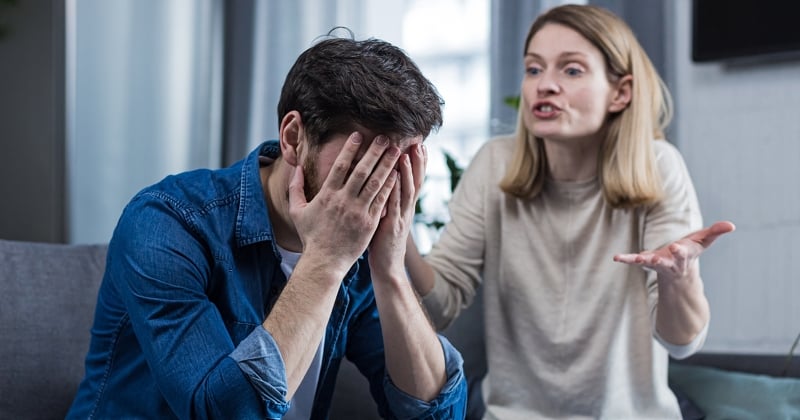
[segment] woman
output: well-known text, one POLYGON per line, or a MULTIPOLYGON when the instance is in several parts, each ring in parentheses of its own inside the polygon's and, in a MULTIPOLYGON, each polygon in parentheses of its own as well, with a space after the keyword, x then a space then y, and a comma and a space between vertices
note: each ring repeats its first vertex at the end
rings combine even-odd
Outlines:
POLYGON ((472 299, 483 281, 488 374, 483 387, 489 418, 514 419, 578 417, 605 418, 680 418, 679 405, 667 385, 668 353, 680 359, 698 350, 705 339, 710 313, 699 274, 698 257, 718 236, 735 229, 731 222, 719 222, 704 230, 694 187, 678 150, 662 139, 672 111, 667 89, 627 25, 612 13, 593 6, 566 5, 552 9, 535 20, 526 38, 518 129, 514 136, 494 139, 482 147, 463 176, 450 204, 451 220, 431 252, 424 260, 410 241, 406 261, 412 279, 438 329, 446 327, 472 299))

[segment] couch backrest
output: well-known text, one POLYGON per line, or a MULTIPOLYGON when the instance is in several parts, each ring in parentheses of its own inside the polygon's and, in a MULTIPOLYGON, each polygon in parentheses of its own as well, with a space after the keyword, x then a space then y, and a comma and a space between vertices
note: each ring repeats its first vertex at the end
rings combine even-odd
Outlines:
POLYGON ((0 240, 0 419, 45 419, 64 418, 84 373, 84 360, 88 347, 97 293, 104 272, 106 245, 74 245, 35 243, 0 240))
MULTIPOLYGON (((88 348, 97 295, 104 271, 107 247, 103 245, 63 245, 0 240, 0 419, 63 419, 84 374, 84 361, 88 348)), ((465 311, 444 334, 460 349, 465 360, 465 368, 471 387, 471 418, 480 418, 480 391, 478 381, 485 373, 485 365, 482 332, 481 300, 479 295, 474 305, 465 311)), ((345 361, 339 374, 330 418, 377 418, 377 410, 369 394, 367 382, 349 362, 345 361)))

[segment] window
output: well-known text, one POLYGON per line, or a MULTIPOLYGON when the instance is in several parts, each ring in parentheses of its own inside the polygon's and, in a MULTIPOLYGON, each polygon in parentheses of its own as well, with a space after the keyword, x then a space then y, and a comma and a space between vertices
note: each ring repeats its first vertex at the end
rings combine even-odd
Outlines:
MULTIPOLYGON (((426 140, 429 156, 426 181, 421 195, 420 204, 424 214, 423 221, 446 221, 448 217, 446 203, 450 196, 450 173, 446 165, 444 153, 451 155, 461 167, 465 167, 479 147, 489 139, 489 46, 490 7, 489 0, 444 0, 433 2, 422 0, 410 0, 405 3, 405 9, 392 14, 383 9, 367 13, 366 20, 371 25, 369 35, 390 41, 404 49, 420 67, 422 71, 435 85, 445 101, 443 127, 426 140), (396 21, 396 16, 403 16, 399 28, 396 21), (388 33, 387 28, 395 28, 396 33, 388 33)), ((422 253, 430 250, 431 240, 418 234, 417 243, 422 253)))

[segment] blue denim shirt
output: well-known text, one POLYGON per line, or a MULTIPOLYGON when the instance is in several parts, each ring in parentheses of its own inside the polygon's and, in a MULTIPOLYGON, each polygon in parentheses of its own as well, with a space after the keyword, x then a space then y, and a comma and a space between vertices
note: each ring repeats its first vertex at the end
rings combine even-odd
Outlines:
MULTIPOLYGON (((227 419, 280 418, 288 409, 285 367, 275 342, 262 324, 287 281, 281 269, 258 169, 276 158, 280 151, 276 142, 266 142, 237 164, 218 170, 197 170, 173 176, 139 192, 125 208, 110 242, 105 275, 99 293, 85 375, 67 418, 223 418, 227 419)), ((396 388, 386 374, 382 336, 367 260, 362 255, 343 280, 327 326, 324 352, 312 418, 327 418, 340 361, 347 356, 369 380, 371 392, 384 418, 463 419, 466 402, 466 387, 460 354, 441 336, 448 379, 439 396, 430 403, 416 399, 396 388)))

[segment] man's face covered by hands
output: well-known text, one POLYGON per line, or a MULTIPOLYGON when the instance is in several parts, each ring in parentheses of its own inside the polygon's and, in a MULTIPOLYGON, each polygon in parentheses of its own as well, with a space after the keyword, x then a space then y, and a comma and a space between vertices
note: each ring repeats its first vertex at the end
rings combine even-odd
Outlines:
MULTIPOLYGON (((305 183, 304 188, 306 198, 309 202, 317 195, 344 143, 348 140, 349 134, 336 134, 333 138, 321 145, 315 145, 308 148, 302 163, 305 183)), ((413 137, 403 137, 390 136, 389 140, 390 144, 400 149, 401 154, 406 154, 413 145, 421 144, 423 140, 421 136, 413 137)), ((350 173, 355 166, 376 138, 375 134, 366 130, 360 130, 364 138, 369 140, 363 143, 359 153, 350 165, 350 173)))
POLYGON ((301 140, 296 149, 296 162, 304 162, 294 167, 289 186, 289 213, 302 246, 302 253, 325 259, 327 265, 344 274, 365 250, 370 249, 370 265, 388 278, 388 272, 402 273, 403 258, 409 230, 425 171, 427 155, 422 144, 422 136, 390 139, 387 135, 367 136, 359 130, 348 135, 335 136, 316 148, 311 148, 301 140))

